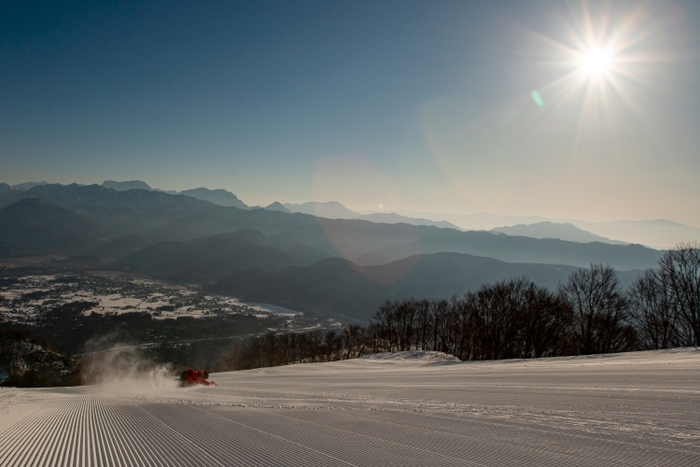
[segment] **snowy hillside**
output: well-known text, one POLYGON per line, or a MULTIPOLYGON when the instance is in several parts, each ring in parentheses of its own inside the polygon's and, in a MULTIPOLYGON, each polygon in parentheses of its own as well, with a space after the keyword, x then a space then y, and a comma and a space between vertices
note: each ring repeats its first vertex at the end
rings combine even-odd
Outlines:
POLYGON ((700 352, 697 348, 599 356, 491 362, 454 362, 435 354, 383 355, 377 358, 281 367, 212 375, 218 386, 177 389, 171 380, 153 375, 138 380, 87 387, 28 390, 0 388, 0 465, 175 465, 415 466, 696 466, 700 453, 700 352))

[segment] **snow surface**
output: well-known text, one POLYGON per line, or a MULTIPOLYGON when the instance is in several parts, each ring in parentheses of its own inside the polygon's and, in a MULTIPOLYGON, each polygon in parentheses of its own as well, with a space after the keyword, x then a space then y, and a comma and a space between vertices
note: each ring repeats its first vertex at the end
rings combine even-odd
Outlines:
POLYGON ((392 354, 340 362, 297 365, 211 375, 218 387, 177 388, 174 381, 155 371, 141 377, 81 388, 0 389, 0 466, 41 465, 78 465, 336 466, 698 466, 700 461, 700 349, 680 349, 600 356, 490 362, 451 362, 433 353, 392 354))
POLYGON ((427 363, 457 363, 462 362, 456 357, 442 352, 430 351, 403 351, 401 352, 386 352, 368 355, 360 358, 363 359, 393 361, 419 361, 427 363))

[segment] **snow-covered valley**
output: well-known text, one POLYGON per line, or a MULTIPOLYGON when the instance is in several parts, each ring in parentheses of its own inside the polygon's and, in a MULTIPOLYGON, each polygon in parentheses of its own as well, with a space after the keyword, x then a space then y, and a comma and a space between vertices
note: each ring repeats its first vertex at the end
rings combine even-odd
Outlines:
POLYGON ((177 388, 173 380, 154 375, 100 385, 72 388, 26 389, 0 389, 0 465, 284 465, 405 466, 409 465, 518 466, 576 465, 585 466, 696 466, 700 455, 700 351, 694 348, 598 356, 491 362, 454 362, 440 354, 399 354, 339 362, 297 365, 211 375, 218 387, 177 388))

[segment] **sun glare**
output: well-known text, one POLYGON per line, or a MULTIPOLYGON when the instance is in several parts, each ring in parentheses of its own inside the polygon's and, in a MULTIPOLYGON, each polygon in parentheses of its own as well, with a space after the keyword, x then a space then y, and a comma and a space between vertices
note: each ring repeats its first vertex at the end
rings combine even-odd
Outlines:
POLYGON ((610 68, 613 62, 614 56, 614 51, 609 48, 603 48, 601 49, 593 49, 584 54, 581 60, 581 68, 584 74, 595 77, 605 74, 610 68))
POLYGON ((610 3, 597 3, 581 0, 581 9, 574 7, 557 15, 557 36, 550 36, 534 30, 518 28, 533 40, 524 42, 523 58, 540 57, 532 62, 551 74, 545 76, 552 81, 537 83, 537 88, 521 98, 543 110, 531 113, 533 121, 552 117, 575 118, 579 121, 572 147, 575 153, 582 154, 586 148, 603 140, 598 136, 616 134, 617 125, 628 125, 630 110, 642 121, 648 121, 642 107, 647 101, 643 91, 652 84, 650 80, 663 64, 682 59, 678 53, 666 50, 665 33, 667 26, 665 16, 655 15, 656 9, 653 5, 621 6, 610 3))

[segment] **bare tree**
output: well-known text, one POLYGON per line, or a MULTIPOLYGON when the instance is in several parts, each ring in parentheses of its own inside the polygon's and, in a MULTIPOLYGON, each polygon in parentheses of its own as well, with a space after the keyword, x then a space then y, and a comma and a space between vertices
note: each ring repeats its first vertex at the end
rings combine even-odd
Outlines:
POLYGON ((529 280, 521 279, 525 281, 521 290, 524 296, 524 305, 518 314, 519 318, 517 326, 519 333, 516 341, 520 343, 518 356, 522 358, 538 358, 544 356, 562 355, 569 352, 567 338, 570 333, 572 319, 571 308, 567 302, 548 290, 537 286, 529 280))
POLYGON ((266 334, 264 338, 263 349, 265 361, 266 362, 264 366, 276 366, 282 363, 279 357, 280 349, 279 340, 273 331, 271 331, 266 334))
POLYGON ((612 267, 599 264, 592 264, 589 269, 580 269, 572 273, 567 283, 559 288, 560 293, 569 303, 573 312, 573 336, 578 354, 608 353, 627 349, 625 326, 628 308, 628 302, 620 288, 617 275, 612 267))
POLYGON ((323 357, 323 361, 332 361, 332 359, 336 343, 336 331, 330 330, 325 333, 324 338, 324 347, 325 351, 323 357))
POLYGON ((696 242, 680 244, 676 249, 667 251, 659 261, 661 273, 669 283, 673 299, 678 311, 678 334, 681 345, 691 345, 696 346, 700 345, 700 245, 696 242))
POLYGON ((629 291, 632 317, 644 347, 651 349, 663 349, 678 345, 678 336, 677 321, 679 313, 669 274, 661 270, 647 270, 642 276, 638 277, 629 291))
POLYGON ((345 328, 344 328, 342 336, 345 353, 345 359, 349 359, 357 356, 361 356, 364 351, 364 329, 362 326, 355 324, 350 324, 345 328))
POLYGON ((448 336, 450 327, 449 318, 449 306, 447 300, 437 300, 431 302, 430 307, 431 318, 432 318, 431 326, 433 333, 433 350, 437 351, 446 352, 448 351, 448 336))
POLYGON ((398 344, 396 337, 396 329, 394 313, 395 309, 395 304, 387 299, 379 308, 377 312, 375 313, 374 318, 378 323, 377 330, 378 332, 376 337, 387 340, 389 351, 393 351, 398 344))
POLYGON ((430 306, 430 301, 426 299, 423 299, 416 302, 416 325, 417 329, 416 342, 416 346, 421 350, 426 350, 429 348, 428 343, 431 333, 430 306))
POLYGON ((394 321, 396 322, 397 344, 397 350, 404 351, 411 350, 414 342, 415 320, 416 311, 417 311, 416 301, 412 299, 399 301, 394 308, 394 321))
POLYGON ((468 304, 469 302, 467 296, 460 300, 455 294, 450 301, 451 312, 450 315, 454 322, 452 328, 454 336, 454 340, 455 344, 454 353, 460 360, 467 360, 472 358, 473 346, 473 341, 472 324, 471 320, 472 316, 472 311, 468 304))

